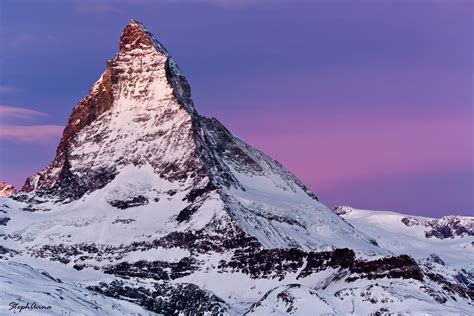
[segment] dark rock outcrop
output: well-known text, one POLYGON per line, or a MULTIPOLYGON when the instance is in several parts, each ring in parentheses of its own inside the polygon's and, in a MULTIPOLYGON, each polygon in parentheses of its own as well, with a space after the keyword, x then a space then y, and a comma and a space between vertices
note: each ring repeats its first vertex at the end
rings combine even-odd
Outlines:
POLYGON ((108 284, 103 282, 96 286, 90 286, 89 289, 114 298, 120 299, 124 299, 142 306, 146 309, 160 314, 169 315, 202 315, 206 314, 213 315, 221 315, 230 309, 230 308, 223 300, 212 293, 201 289, 197 285, 184 283, 178 284, 170 284, 166 283, 160 284, 155 283, 153 289, 147 289, 143 287, 133 287, 121 281, 114 281, 108 284))
POLYGON ((412 279, 422 281, 423 279, 423 273, 416 261, 407 255, 398 255, 400 256, 385 257, 377 260, 369 261, 357 260, 351 268, 351 272, 357 274, 357 276, 352 276, 347 279, 348 283, 354 281, 360 278, 371 279, 385 278, 385 277, 389 278, 412 279))
POLYGON ((1 181, 0 182, 0 197, 8 197, 16 193, 16 190, 14 186, 5 182, 1 181))
POLYGON ((474 218, 470 217, 456 216, 445 216, 440 218, 431 220, 425 222, 425 226, 429 228, 429 230, 425 232, 425 237, 429 238, 433 237, 441 239, 452 238, 458 236, 474 236, 474 218))

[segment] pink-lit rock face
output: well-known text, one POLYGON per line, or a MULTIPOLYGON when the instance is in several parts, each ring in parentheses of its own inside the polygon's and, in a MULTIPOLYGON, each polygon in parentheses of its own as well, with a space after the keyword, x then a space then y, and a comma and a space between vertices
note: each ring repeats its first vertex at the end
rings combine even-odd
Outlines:
MULTIPOLYGON (((120 38, 120 51, 107 64, 106 69, 87 94, 74 108, 57 149, 56 157, 50 165, 36 175, 27 179, 21 191, 46 190, 53 189, 57 192, 62 192, 69 197, 78 198, 93 187, 101 187, 113 179, 120 167, 132 161, 136 164, 150 163, 155 166, 160 165, 168 177, 181 177, 173 172, 178 159, 168 161, 157 153, 164 153, 155 146, 162 135, 174 129, 161 129, 164 122, 177 127, 172 135, 192 135, 194 126, 191 122, 191 117, 195 115, 188 83, 165 49, 143 25, 133 19, 124 29, 120 38), (77 167, 82 165, 85 161, 94 162, 94 167, 88 167, 88 176, 77 177, 77 167), (147 154, 135 151, 136 142, 150 145, 146 149, 147 154), (126 131, 122 130, 130 124, 136 127, 126 131), (101 145, 101 150, 89 150, 101 145), (87 150, 75 150, 83 147, 87 150), (157 106, 156 100, 162 101, 157 106), (169 123, 175 119, 176 123, 169 123), (120 134, 114 135, 117 130, 120 134)), ((184 163, 195 166, 198 164, 193 155, 189 156, 177 154, 184 163)), ((186 142, 190 147, 194 146, 191 136, 177 142, 183 146, 186 142)))
POLYGON ((16 191, 16 190, 13 185, 8 184, 2 181, 0 181, 0 196, 3 197, 8 197, 15 193, 16 191))

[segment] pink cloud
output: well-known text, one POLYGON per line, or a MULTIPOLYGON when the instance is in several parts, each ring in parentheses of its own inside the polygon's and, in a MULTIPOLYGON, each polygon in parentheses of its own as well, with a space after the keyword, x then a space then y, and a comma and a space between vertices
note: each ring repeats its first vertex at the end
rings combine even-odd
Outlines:
POLYGON ((0 106, 0 119, 5 118, 32 119, 30 118, 46 117, 47 115, 45 113, 25 108, 16 107, 8 106, 0 106))
POLYGON ((46 143, 54 141, 55 142, 57 141, 63 130, 64 126, 58 125, 32 125, 28 126, 12 125, 0 125, 0 141, 15 141, 29 143, 46 143))
POLYGON ((0 93, 7 93, 15 91, 15 88, 11 87, 12 86, 0 85, 0 93))
POLYGON ((19 119, 24 120, 47 117, 47 114, 39 111, 24 108, 9 106, 0 106, 0 122, 4 119, 4 122, 0 124, 0 141, 15 141, 29 143, 47 143, 51 141, 57 141, 58 137, 61 133, 64 127, 60 125, 50 125, 46 124, 38 125, 17 125, 15 121, 19 119), (9 118, 14 120, 13 124, 7 123, 9 118))
POLYGON ((35 37, 33 34, 25 33, 20 33, 15 37, 13 42, 15 45, 30 44, 35 42, 35 37))

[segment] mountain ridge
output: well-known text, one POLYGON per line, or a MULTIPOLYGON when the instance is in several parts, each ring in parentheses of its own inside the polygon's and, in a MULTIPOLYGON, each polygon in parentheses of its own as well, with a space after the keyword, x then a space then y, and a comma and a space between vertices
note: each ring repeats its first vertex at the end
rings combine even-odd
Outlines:
POLYGON ((336 207, 334 211, 352 225, 365 233, 375 240, 382 247, 396 253, 406 253, 417 259, 427 258, 434 254, 449 265, 474 270, 474 248, 474 217, 453 215, 436 218, 403 214, 391 211, 382 211, 362 210, 345 206, 336 207))

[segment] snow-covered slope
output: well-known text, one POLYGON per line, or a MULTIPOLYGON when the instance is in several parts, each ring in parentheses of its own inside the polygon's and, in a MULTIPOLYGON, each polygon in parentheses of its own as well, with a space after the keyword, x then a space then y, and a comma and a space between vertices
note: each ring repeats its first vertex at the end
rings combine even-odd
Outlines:
POLYGON ((292 284, 273 289, 266 293, 263 298, 252 306, 247 315, 286 315, 290 314, 306 315, 310 315, 317 311, 321 314, 334 314, 335 310, 325 301, 319 297, 317 291, 307 287, 297 284, 292 284))
POLYGON ((448 265, 462 268, 470 267, 474 273, 474 217, 460 216, 448 216, 437 219, 401 214, 396 212, 363 210, 356 209, 345 206, 336 208, 335 212, 341 216, 357 229, 372 237, 382 248, 387 249, 397 254, 408 254, 417 259, 425 258, 434 253, 448 265))
MULTIPOLYGON (((395 254, 330 210, 292 174, 279 163, 236 137, 215 119, 204 118, 195 111, 187 81, 167 51, 142 24, 132 20, 121 34, 120 51, 107 64, 106 70, 87 95, 73 110, 52 163, 26 181, 22 191, 9 198, 0 198, 0 259, 16 269, 46 269, 51 276, 63 278, 73 296, 90 301, 76 286, 109 297, 134 303, 149 311, 170 315, 289 313, 302 316, 314 307, 327 312, 364 314, 387 310, 401 312, 407 309, 444 314, 466 312, 473 306, 472 276, 468 271, 460 270, 431 261, 416 261, 404 254, 395 254)), ((19 276, 14 291, 20 291, 25 279, 19 276)), ((41 287, 44 280, 32 276, 32 282, 41 287)), ((47 284, 45 294, 54 291, 54 285, 47 284)), ((101 308, 108 314, 109 303, 104 301, 101 308)))
POLYGON ((90 316, 103 315, 157 315, 148 311, 137 305, 126 301, 110 298, 89 290, 84 287, 55 278, 45 271, 35 269, 28 265, 19 263, 4 261, 0 261, 0 314, 5 315, 17 314, 24 315, 86 315, 90 316))

